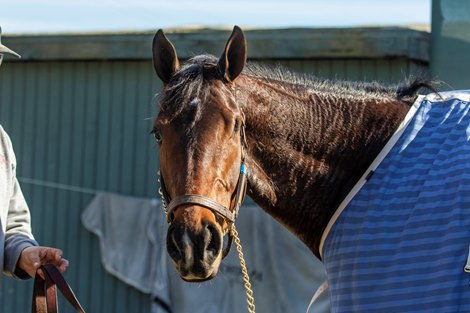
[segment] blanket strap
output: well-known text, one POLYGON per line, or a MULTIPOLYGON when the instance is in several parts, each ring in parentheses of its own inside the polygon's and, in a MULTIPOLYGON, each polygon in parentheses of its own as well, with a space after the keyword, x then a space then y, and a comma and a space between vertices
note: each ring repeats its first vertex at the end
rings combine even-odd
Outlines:
POLYGON ((470 273, 470 244, 469 247, 469 251, 468 253, 466 265, 465 264, 464 270, 465 272, 470 273))
POLYGON ((306 313, 310 313, 309 312, 312 306, 318 299, 328 288, 328 281, 326 280, 320 285, 314 294, 308 306, 306 313))

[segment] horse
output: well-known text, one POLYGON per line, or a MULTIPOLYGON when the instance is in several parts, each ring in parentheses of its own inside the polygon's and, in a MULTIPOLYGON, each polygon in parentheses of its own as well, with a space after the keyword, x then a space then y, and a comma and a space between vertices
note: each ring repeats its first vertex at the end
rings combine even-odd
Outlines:
MULTIPOLYGON (((341 229, 330 230, 332 220, 343 219, 343 214, 338 218, 336 211, 347 199, 360 180, 366 182, 380 180, 380 173, 368 170, 399 129, 403 130, 403 122, 413 109, 419 90, 424 87, 434 90, 432 82, 422 79, 411 79, 395 86, 385 86, 378 83, 352 82, 322 79, 307 75, 296 74, 281 68, 271 68, 247 61, 247 44, 243 31, 235 25, 220 58, 209 55, 198 55, 180 65, 175 48, 163 31, 159 29, 153 40, 153 64, 156 73, 163 83, 163 89, 158 98, 159 111, 152 130, 159 147, 160 159, 160 176, 169 225, 167 236, 167 250, 181 278, 190 282, 201 282, 214 278, 227 249, 223 249, 224 237, 230 230, 245 192, 264 210, 299 238, 320 260, 333 262, 330 267, 325 263, 330 285, 330 299, 333 311, 398 311, 402 308, 416 308, 412 306, 397 307, 386 301, 395 301, 406 294, 416 296, 405 283, 401 284, 404 291, 391 292, 387 286, 388 280, 379 278, 387 269, 377 272, 348 274, 365 277, 366 282, 356 282, 366 295, 355 301, 355 283, 350 276, 333 275, 338 269, 355 270, 358 265, 348 263, 342 264, 335 254, 328 254, 326 248, 333 246, 333 252, 337 241, 324 242, 325 231, 335 232, 348 240, 350 235, 341 229), (392 295, 375 306, 367 307, 370 303, 375 303, 375 292, 381 292, 382 287, 385 295, 392 295)), ((438 281, 432 284, 431 292, 425 288, 421 290, 417 299, 428 312, 436 309, 436 301, 426 302, 431 297, 438 298, 438 281), (422 295, 429 291, 429 297, 422 295)), ((449 302, 460 305, 462 310, 470 305, 469 287, 459 271, 459 288, 465 290, 449 302)), ((371 252, 376 246, 359 251, 351 250, 350 255, 361 255, 382 256, 382 250, 371 252)), ((469 196, 463 196, 460 211, 470 208, 469 196)), ((375 215, 374 225, 378 224, 386 213, 375 215)), ((369 270, 367 260, 361 261, 363 271, 369 270)), ((346 248, 354 247, 356 242, 349 240, 346 248)), ((370 240, 375 235, 365 234, 363 240, 370 240)), ((459 227, 470 225, 466 217, 459 227)), ((407 222, 406 216, 403 221, 393 220, 399 225, 407 222)), ((466 258, 466 252, 461 252, 458 259, 466 258)), ((468 124, 467 117, 459 119, 468 124)), ((364 231, 358 223, 358 232, 364 231)), ((386 266, 399 266, 392 262, 386 266)), ((469 146, 464 142, 464 151, 469 146)))

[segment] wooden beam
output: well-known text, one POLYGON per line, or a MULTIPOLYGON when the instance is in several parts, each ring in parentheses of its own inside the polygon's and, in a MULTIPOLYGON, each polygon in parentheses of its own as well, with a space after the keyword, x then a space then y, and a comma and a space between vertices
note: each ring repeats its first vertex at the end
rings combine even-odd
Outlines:
MULTIPOLYGON (((403 57, 424 62, 429 62, 429 33, 406 28, 392 27, 379 28, 282 29, 266 29, 262 30, 252 29, 245 30, 246 37, 248 42, 248 54, 250 59, 310 59, 333 58, 388 58, 403 57)), ((150 32, 78 34, 34 35, 4 35, 4 43, 22 55, 22 60, 86 60, 151 59, 151 43, 155 31, 150 32)), ((178 52, 179 57, 185 59, 201 53, 220 54, 230 33, 231 29, 202 29, 169 29, 165 31, 167 35, 174 44, 178 52)))

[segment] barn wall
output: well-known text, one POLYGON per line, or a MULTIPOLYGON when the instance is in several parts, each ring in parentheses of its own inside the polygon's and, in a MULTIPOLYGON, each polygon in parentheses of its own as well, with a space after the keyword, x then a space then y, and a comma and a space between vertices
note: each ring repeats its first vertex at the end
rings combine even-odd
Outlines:
MULTIPOLYGON (((156 113, 153 96, 162 88, 154 74, 150 58, 151 33, 132 34, 20 36, 5 37, 4 42, 23 55, 22 61, 6 60, 0 70, 0 122, 11 136, 18 159, 18 175, 31 210, 34 232, 40 244, 61 247, 71 263, 71 269, 66 276, 85 308, 90 312, 149 312, 150 302, 149 297, 124 284, 104 271, 100 261, 99 243, 96 237, 84 229, 80 220, 81 213, 92 198, 94 191, 107 191, 136 196, 156 197, 157 150, 149 133, 153 117, 156 113), (82 188, 74 191, 62 189, 71 186, 82 188)), ((355 80, 378 80, 395 84, 410 73, 426 70, 428 61, 427 34, 406 29, 388 29, 247 31, 247 36, 250 46, 250 56, 257 61, 269 64, 280 64, 296 71, 312 73, 325 77, 355 80)), ((202 46, 214 54, 219 54, 228 35, 227 31, 206 30, 186 31, 173 30, 168 32, 182 58, 188 58, 202 46)), ((6 277, 0 286, 0 312, 26 312, 30 311, 31 282, 18 282, 6 277)), ((64 312, 71 312, 68 307, 62 306, 64 312)))
POLYGON ((468 75, 470 67, 470 1, 464 0, 455 0, 451 1, 441 0, 432 0, 432 43, 431 50, 432 64, 431 69, 433 77, 443 81, 448 84, 444 89, 470 89, 470 76, 468 75))
MULTIPOLYGON (((80 219, 81 213, 94 195, 87 190, 77 192, 48 187, 50 183, 87 188, 91 190, 108 191, 139 196, 154 196, 156 167, 157 163, 154 143, 149 135, 151 118, 154 114, 153 95, 157 89, 150 62, 36 62, 5 64, 0 73, 0 121, 12 138, 18 159, 18 175, 31 210, 34 232, 40 244, 61 247, 72 266, 67 276, 83 304, 91 312, 149 312, 149 298, 122 283, 104 271, 100 263, 100 254, 97 238, 82 227, 80 219)), ((6 279, 0 290, 0 312, 28 312, 29 302, 21 299, 30 299, 31 285, 6 279)))

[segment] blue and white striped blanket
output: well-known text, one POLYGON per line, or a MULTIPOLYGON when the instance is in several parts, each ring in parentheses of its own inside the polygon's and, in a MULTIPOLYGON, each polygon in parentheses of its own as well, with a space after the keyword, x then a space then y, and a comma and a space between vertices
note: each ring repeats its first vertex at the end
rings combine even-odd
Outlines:
POLYGON ((320 251, 327 271, 332 312, 470 312, 470 273, 465 271, 469 256, 470 226, 470 91, 441 93, 441 98, 434 94, 418 98, 399 131, 386 147, 382 157, 378 158, 371 168, 374 172, 369 180, 365 180, 370 171, 365 173, 355 192, 345 200, 324 234, 320 251))

